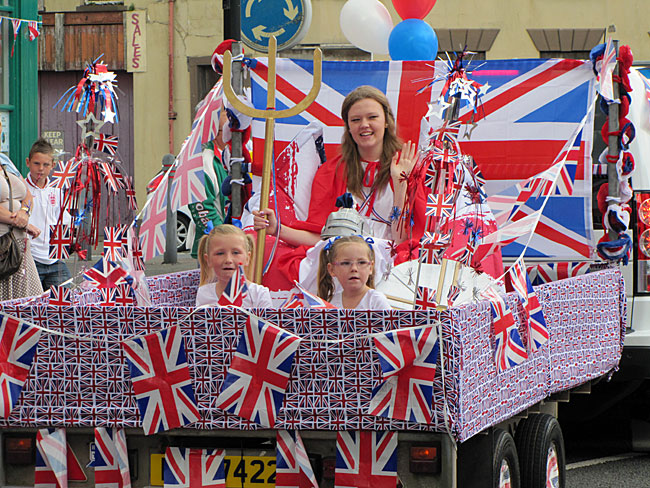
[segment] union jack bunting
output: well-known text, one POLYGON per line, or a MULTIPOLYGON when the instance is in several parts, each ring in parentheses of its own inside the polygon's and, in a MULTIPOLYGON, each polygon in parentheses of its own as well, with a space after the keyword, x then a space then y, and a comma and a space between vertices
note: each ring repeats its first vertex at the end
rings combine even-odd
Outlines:
POLYGON ((39 328, 29 325, 22 321, 0 314, 0 417, 5 418, 9 416, 19 397, 30 370, 41 333, 39 328))
MULTIPOLYGON (((332 309, 336 307, 327 301, 323 299, 318 296, 311 293, 298 282, 294 281, 295 286, 297 287, 299 291, 296 295, 296 298, 292 297, 289 298, 289 302, 300 297, 302 303, 302 307, 308 308, 319 309, 332 309)), ((287 307, 285 306, 284 308, 301 308, 297 306, 287 307)))
POLYGON ((294 290, 286 300, 281 304, 279 308, 284 309, 290 309, 303 308, 305 307, 304 302, 304 297, 302 293, 294 290))
POLYGON ((374 335, 373 340, 380 363, 383 383, 373 391, 368 413, 373 415, 427 424, 432 420, 433 385, 439 350, 438 338, 434 325, 425 327, 407 328, 374 335))
POLYGON ((50 245, 49 258, 58 260, 63 259, 67 259, 69 256, 69 250, 71 243, 71 230, 69 225, 57 224, 50 227, 50 245))
MULTIPOLYGON (((475 113, 470 103, 460 108, 459 118, 463 124, 478 123, 467 138, 461 137, 459 143, 464 154, 471 154, 480 164, 481 172, 487 181, 485 191, 490 195, 551 167, 555 158, 587 113, 587 121, 578 141, 577 168, 573 194, 569 197, 552 195, 546 205, 543 222, 560 234, 569 235, 580 244, 576 251, 574 242, 565 243, 557 238, 557 249, 562 252, 558 259, 577 260, 583 245, 593 246, 593 234, 591 212, 591 155, 593 131, 594 77, 590 62, 565 59, 531 59, 527 60, 491 60, 472 63, 472 79, 482 85, 489 83, 490 89, 483 95, 481 108, 475 113)), ((428 111, 427 103, 438 99, 444 83, 427 83, 427 77, 446 70, 444 61, 436 62, 434 70, 430 61, 381 61, 357 63, 325 61, 323 65, 323 84, 315 102, 298 116, 277 121, 274 151, 278 155, 306 125, 315 121, 327 128, 323 133, 325 151, 330 159, 337 154, 344 127, 339 115, 342 101, 351 90, 359 85, 370 84, 386 93, 395 115, 399 135, 405 140, 418 140, 422 118, 428 111)), ((291 105, 304 97, 312 86, 312 60, 277 59, 277 98, 280 103, 291 105)), ((256 58, 257 64, 251 68, 251 89, 253 106, 260 109, 266 109, 268 78, 268 59, 256 58)), ((253 152, 262 154, 264 143, 264 121, 254 120, 252 124, 253 152)), ((534 241, 529 254, 545 254, 545 242, 534 241)), ((519 257, 521 249, 518 243, 507 247, 507 256, 519 257)), ((429 134, 427 126, 422 133, 429 134)))
POLYGON ((93 266, 85 271, 83 275, 84 279, 89 280, 96 288, 113 288, 121 284, 127 284, 132 280, 126 271, 115 263, 102 256, 93 266))
POLYGON ((72 292, 70 288, 63 286, 54 285, 50 287, 49 292, 48 304, 51 306, 70 306, 73 304, 72 299, 72 292))
POLYGON ((122 236, 126 229, 122 226, 116 227, 110 226, 112 227, 104 227, 104 242, 103 240, 104 257, 111 261, 117 261, 122 258, 122 236))
POLYGON ((415 304, 415 309, 434 309, 438 307, 437 298, 437 291, 431 288, 423 286, 418 286, 417 288, 415 304))
POLYGON ((29 21, 27 22, 28 26, 28 31, 29 39, 30 41, 34 41, 40 34, 39 30, 38 23, 37 21, 29 21))
POLYGON ((509 271, 510 280, 515 291, 518 295, 528 319, 528 333, 530 349, 534 352, 547 342, 549 338, 549 333, 541 306, 526 271, 522 260, 518 260, 509 271))
POLYGON ((66 432, 64 428, 58 428, 56 429, 39 429, 36 436, 36 445, 37 449, 36 458, 35 480, 34 484, 35 488, 66 488, 68 485, 68 450, 66 438, 66 432))
POLYGON ((181 332, 177 325, 169 328, 124 342, 123 347, 126 357, 143 428, 146 436, 152 434, 190 424, 198 420, 200 416, 196 404, 181 332))
POLYGON ((276 475, 275 484, 276 488, 318 488, 318 483, 315 476, 308 456, 300 435, 298 431, 278 430, 276 434, 276 475))
POLYGON ((523 343, 512 312, 500 295, 491 289, 483 293, 485 297, 489 299, 493 318, 493 330, 495 337, 495 361, 498 372, 502 372, 511 367, 521 363, 527 359, 528 355, 526 348, 523 343))
POLYGON ((70 182, 75 178, 79 162, 74 158, 72 158, 67 161, 59 161, 57 169, 54 170, 51 175, 51 181, 56 188, 63 189, 68 187, 70 182))
POLYGON ((241 307, 242 305, 243 298, 248 295, 248 290, 245 273, 242 265, 240 264, 231 277, 225 289, 219 298, 218 303, 221 306, 234 306, 241 307))
POLYGON ((110 135, 99 133, 94 140, 94 149, 115 156, 117 149, 119 140, 119 136, 110 135))
POLYGON ((339 431, 337 435, 337 448, 335 472, 335 487, 340 488, 395 488, 397 484, 397 432, 389 431, 367 431, 339 431))
POLYGON ((95 476, 95 484, 96 488, 130 488, 131 485, 126 438, 124 429, 118 429, 102 427, 96 427, 94 436, 95 440, 94 458, 90 464, 94 468, 95 476))
POLYGON ((225 449, 195 449, 176 447, 168 447, 165 453, 163 473, 164 487, 185 488, 226 488, 224 467, 225 449))
POLYGON ((234 355, 216 402, 217 407, 267 427, 273 427, 277 413, 282 405, 296 351, 300 342, 299 337, 263 320, 253 316, 249 316, 241 335, 234 355))

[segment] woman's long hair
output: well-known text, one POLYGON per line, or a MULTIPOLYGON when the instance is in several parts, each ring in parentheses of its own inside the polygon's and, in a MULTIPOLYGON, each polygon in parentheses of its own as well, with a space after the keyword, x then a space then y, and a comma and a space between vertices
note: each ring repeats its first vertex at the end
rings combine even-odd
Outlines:
POLYGON ((251 255, 248 265, 245 270, 246 276, 250 276, 253 271, 255 252, 255 245, 253 237, 245 232, 240 228, 230 224, 222 224, 215 227, 209 234, 202 236, 199 242, 197 251, 200 268, 200 280, 199 287, 215 281, 214 271, 209 266, 207 259, 207 255, 209 252, 209 247, 210 239, 214 236, 231 236, 235 235, 243 238, 246 245, 247 250, 251 255))
POLYGON ((357 146, 350 133, 348 122, 348 114, 353 104, 364 99, 373 99, 382 106, 387 126, 384 133, 383 146, 378 173, 373 185, 372 190, 385 188, 390 178, 390 166, 393 156, 401 147, 400 141, 396 134, 396 127, 394 115, 385 94, 375 87, 365 85, 357 88, 347 95, 342 104, 341 114, 345 127, 341 148, 342 158, 346 165, 348 190, 357 196, 361 196, 363 173, 360 156, 357 146))
MULTIPOLYGON (((331 301, 334 291, 334 281, 328 270, 328 264, 335 261, 338 249, 347 244, 354 243, 359 243, 367 246, 369 260, 374 263, 375 259, 375 255, 372 246, 361 237, 355 235, 336 238, 320 252, 317 280, 318 286, 318 296, 328 301, 331 301)), ((374 288, 374 267, 373 272, 369 276, 366 285, 371 288, 374 288)))

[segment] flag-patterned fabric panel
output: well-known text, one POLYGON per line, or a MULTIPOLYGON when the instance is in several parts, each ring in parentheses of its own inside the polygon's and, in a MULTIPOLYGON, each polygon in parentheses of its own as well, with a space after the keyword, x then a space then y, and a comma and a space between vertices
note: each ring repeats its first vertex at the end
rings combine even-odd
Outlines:
MULTIPOLYGON (((493 352, 492 320, 489 301, 461 306, 442 312, 435 311, 267 310, 261 316, 304 339, 297 352, 282 407, 277 415, 275 428, 291 430, 446 430, 443 415, 446 400, 452 432, 461 441, 537 402, 549 394, 575 386, 605 373, 617 365, 622 346, 626 313, 624 284, 618 270, 609 269, 535 288, 546 318, 551 340, 522 363, 497 375, 493 352), (368 415, 372 392, 381 382, 380 364, 374 355, 370 334, 434 323, 441 319, 441 343, 433 385, 433 407, 430 426, 368 415), (339 343, 328 343, 323 340, 345 340, 339 343)), ((39 304, 26 307, 2 303, 0 309, 21 319, 54 330, 97 339, 92 342, 43 333, 38 344, 37 354, 23 390, 8 420, 0 420, 0 426, 83 426, 140 427, 140 418, 120 342, 177 325, 182 331, 196 400, 201 417, 191 428, 248 430, 261 428, 256 424, 216 408, 215 403, 248 316, 239 310, 218 308, 197 310, 193 307, 49 307, 39 304)), ((528 341, 523 311, 514 293, 504 298, 511 308, 524 343, 528 341)))

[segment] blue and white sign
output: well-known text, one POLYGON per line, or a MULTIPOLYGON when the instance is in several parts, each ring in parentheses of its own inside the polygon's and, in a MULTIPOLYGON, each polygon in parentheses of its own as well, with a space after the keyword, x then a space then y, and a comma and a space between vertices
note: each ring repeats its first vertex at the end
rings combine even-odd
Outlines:
POLYGON ((269 40, 272 35, 276 37, 278 51, 292 47, 302 40, 310 27, 312 13, 311 0, 241 0, 241 27, 242 41, 251 48, 263 52, 268 52, 269 40))

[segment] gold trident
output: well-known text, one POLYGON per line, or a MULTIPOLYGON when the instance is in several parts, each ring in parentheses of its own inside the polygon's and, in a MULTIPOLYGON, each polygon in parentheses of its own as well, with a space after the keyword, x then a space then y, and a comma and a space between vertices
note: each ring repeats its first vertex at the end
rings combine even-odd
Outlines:
MULTIPOLYGON (((313 57, 313 85, 308 95, 293 107, 282 110, 275 110, 276 66, 276 58, 277 42, 275 37, 271 36, 269 40, 267 94, 267 110, 254 109, 241 101, 233 91, 231 83, 231 66, 232 56, 230 51, 224 52, 223 73, 223 87, 225 95, 235 109, 244 114, 252 117, 265 119, 265 144, 261 186, 260 211, 268 209, 269 191, 271 174, 275 119, 292 117, 305 110, 316 98, 319 92, 321 84, 321 68, 322 54, 319 48, 315 49, 313 57)), ((257 283, 261 283, 264 253, 266 230, 262 228, 257 234, 257 246, 255 260, 255 276, 253 280, 257 283)))

